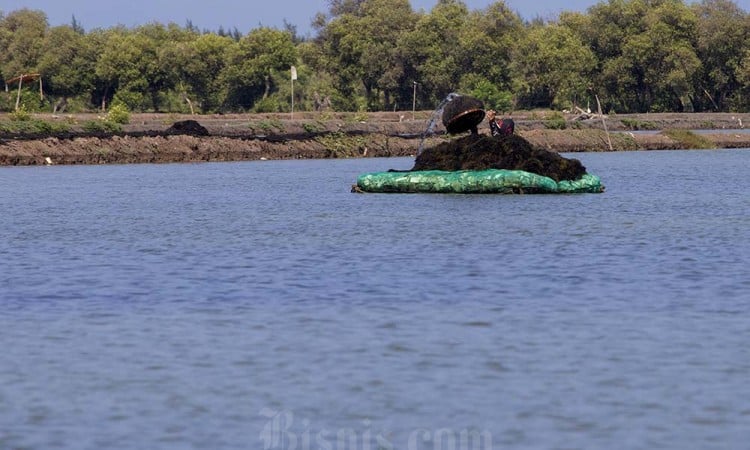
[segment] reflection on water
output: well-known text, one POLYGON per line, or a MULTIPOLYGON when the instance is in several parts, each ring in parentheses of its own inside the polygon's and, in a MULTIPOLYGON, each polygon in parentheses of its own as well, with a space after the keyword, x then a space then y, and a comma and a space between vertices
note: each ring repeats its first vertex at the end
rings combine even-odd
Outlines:
POLYGON ((742 448, 750 437, 748 323, 750 198, 745 169, 750 161, 750 150, 574 154, 608 186, 606 194, 554 196, 354 195, 348 189, 359 173, 410 165, 403 159, 0 169, 0 335, 4 347, 0 372, 0 448, 206 448, 321 449, 550 448, 742 448))

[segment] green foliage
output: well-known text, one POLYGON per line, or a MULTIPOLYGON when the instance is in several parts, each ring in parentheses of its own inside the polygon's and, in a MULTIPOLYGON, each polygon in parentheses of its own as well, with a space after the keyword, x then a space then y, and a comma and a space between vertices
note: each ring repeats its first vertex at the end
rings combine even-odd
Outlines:
POLYGON ((121 132, 122 128, 120 124, 112 122, 105 120, 91 120, 86 122, 82 125, 82 129, 87 132, 97 133, 101 132, 108 133, 121 132))
POLYGON ((652 122, 639 120, 637 119, 624 118, 620 121, 624 126, 631 130, 654 130, 658 129, 658 126, 652 122))
POLYGON ((10 120, 16 122, 23 122, 31 120, 31 115, 25 108, 22 104, 18 109, 11 113, 9 115, 10 120))
POLYGON ((518 74, 522 96, 526 101, 543 107, 547 106, 563 107, 582 99, 587 95, 587 90, 596 60, 592 52, 571 29, 558 25, 545 25, 531 28, 524 38, 517 45, 512 69, 518 74))
POLYGON ((472 96, 484 102, 486 108, 498 111, 511 111, 514 109, 513 104, 513 97, 512 93, 506 90, 501 90, 499 86, 493 83, 479 75, 475 74, 469 74, 462 79, 462 91, 468 92, 472 96))
POLYGON ((170 51, 172 47, 191 37, 191 33, 181 33, 171 28, 167 28, 160 24, 151 24, 139 27, 135 30, 115 29, 102 38, 100 54, 95 67, 95 74, 105 86, 112 87, 117 91, 116 98, 135 110, 143 110, 150 106, 155 111, 160 111, 162 92, 175 88, 175 61, 170 51))
POLYGON ((178 75, 187 87, 186 95, 196 97, 200 105, 201 111, 205 113, 217 110, 225 101, 228 90, 219 74, 223 73, 227 65, 226 56, 230 48, 236 45, 230 38, 209 34, 205 34, 198 37, 193 41, 174 47, 174 58, 178 75))
POLYGON ((26 73, 33 73, 42 54, 42 43, 48 28, 47 18, 45 12, 27 9, 21 9, 16 11, 9 12, 5 17, 0 16, 0 67, 0 71, 6 79, 26 73))
POLYGON ((324 126, 317 122, 306 122, 302 124, 302 128, 308 133, 319 133, 325 130, 325 126, 324 126))
POLYGON ((342 132, 333 132, 315 138, 316 141, 325 147, 329 154, 328 157, 339 158, 355 157, 362 154, 362 150, 367 146, 367 139, 363 136, 352 136, 342 132))
POLYGON ((70 130, 70 125, 64 122, 51 122, 30 117, 15 121, 13 113, 10 116, 10 121, 4 122, 0 122, 0 132, 5 133, 39 134, 63 133, 70 130))
POLYGON ((128 124, 130 121, 130 113, 127 107, 124 103, 114 103, 110 108, 106 116, 105 121, 117 124, 128 124))
POLYGON ((49 29, 42 42, 42 53, 37 66, 39 72, 43 74, 46 92, 51 95, 65 97, 71 97, 92 90, 94 86, 94 71, 97 55, 97 50, 85 36, 70 26, 60 26, 49 29))
MULTIPOLYGON (((46 99, 41 99, 39 93, 37 84, 37 89, 33 89, 26 87, 22 88, 19 103, 19 108, 29 113, 42 112, 48 105, 46 99)), ((17 91, 12 90, 5 95, 0 95, 0 106, 7 111, 14 112, 16 108, 17 91)))
POLYGON ((253 106, 252 111, 255 113, 270 113, 283 112, 288 106, 284 105, 283 107, 278 98, 274 96, 268 96, 270 97, 263 98, 257 101, 253 106))
MULTIPOLYGON (((439 2, 428 14, 422 15, 411 30, 403 38, 404 55, 410 71, 414 73, 414 78, 419 81, 422 99, 432 106, 437 105, 447 94, 456 90, 462 76, 471 71, 472 50, 481 50, 492 43, 496 36, 479 35, 469 32, 474 27, 468 9, 464 3, 456 0, 447 0, 439 2)), ((495 58, 497 63, 498 54, 495 58)))
POLYGON ((544 122, 545 128, 550 129, 562 130, 567 128, 567 123, 565 118, 562 113, 555 111, 550 115, 546 118, 544 122))
MULTIPOLYGON (((496 110, 561 108, 588 103, 598 94, 605 111, 631 112, 750 110, 750 15, 731 0, 703 0, 698 3, 681 0, 601 0, 583 13, 564 12, 557 18, 525 22, 501 0, 479 10, 470 10, 464 0, 439 0, 430 11, 415 11, 408 0, 334 0, 328 12, 315 18, 316 38, 300 39, 292 25, 280 30, 261 26, 243 35, 238 31, 201 34, 191 23, 184 27, 154 23, 130 28, 120 26, 87 32, 78 24, 50 27, 44 12, 25 9, 0 14, 0 74, 6 80, 22 74, 41 73, 47 97, 71 101, 71 110, 94 110, 119 100, 132 111, 186 112, 189 105, 203 113, 226 112, 289 112, 290 106, 289 67, 297 66, 300 77, 295 87, 295 108, 313 111, 315 94, 330 98, 333 111, 410 110, 414 98, 418 109, 431 111, 450 91, 471 94, 496 110)), ((26 85, 21 100, 29 112, 41 111, 51 106, 26 85)), ((16 100, 7 95, 0 98, 0 110, 13 111, 16 100)))
POLYGON ((369 118, 369 117, 366 111, 362 110, 361 110, 355 114, 351 119, 355 122, 366 122, 369 118))
MULTIPOLYGON (((235 45, 230 46, 227 50, 228 63, 222 74, 222 81, 227 89, 227 97, 225 103, 230 107, 247 109, 255 106, 257 102, 268 98, 282 81, 278 75, 284 73, 283 83, 287 83, 288 68, 297 62, 297 52, 290 33, 269 28, 262 27, 252 31, 235 45)), ((259 105, 264 108, 278 109, 278 105, 259 105)))
POLYGON ((137 110, 142 111, 147 110, 148 106, 147 98, 142 91, 128 89, 122 89, 117 91, 112 100, 112 103, 123 105, 130 110, 137 110))
POLYGON ((663 133, 670 138, 681 143, 682 147, 688 149, 710 149, 715 148, 715 145, 709 140, 704 137, 692 132, 688 130, 674 129, 666 130, 663 133))
POLYGON ((610 102, 618 111, 631 112, 693 110, 694 106, 690 99, 695 97, 696 81, 701 69, 701 61, 696 53, 695 38, 698 16, 680 0, 667 0, 653 3, 642 0, 630 0, 600 4, 591 9, 590 40, 602 68, 596 84, 605 88, 610 102))
POLYGON ((318 120, 322 122, 323 126, 325 122, 330 121, 334 119, 334 115, 330 112, 326 111, 321 113, 318 120))
POLYGON ((741 44, 750 38, 750 24, 747 12, 741 10, 736 3, 729 0, 707 0, 695 5, 693 9, 697 17, 695 45, 696 53, 702 64, 699 74, 699 85, 705 90, 694 98, 697 107, 709 110, 726 110, 732 102, 733 94, 742 90, 744 84, 741 74, 741 61, 748 46, 741 44))
MULTIPOLYGON (((316 69, 329 73, 334 80, 336 89, 346 98, 354 98, 360 85, 363 89, 365 107, 370 110, 388 108, 392 105, 394 97, 410 95, 414 76, 409 65, 404 62, 404 51, 400 48, 402 40, 412 29, 417 18, 408 0, 363 0, 342 8, 332 7, 332 18, 321 32, 316 59, 309 59, 316 69)), ((351 105, 345 105, 348 110, 357 110, 351 105)))
POLYGON ((280 132, 285 132, 285 125, 279 120, 274 118, 272 119, 266 119, 255 122, 250 122, 249 126, 251 130, 260 130, 266 133, 276 130, 280 132))

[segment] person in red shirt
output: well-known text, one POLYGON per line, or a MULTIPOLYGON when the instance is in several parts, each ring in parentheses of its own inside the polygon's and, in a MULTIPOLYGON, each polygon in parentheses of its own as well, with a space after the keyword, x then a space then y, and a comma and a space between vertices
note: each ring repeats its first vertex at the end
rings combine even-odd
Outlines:
POLYGON ((496 112, 493 110, 489 110, 486 112, 486 116, 489 122, 489 126, 491 131, 492 136, 509 136, 513 134, 515 125, 513 119, 509 118, 500 119, 496 119, 496 112))

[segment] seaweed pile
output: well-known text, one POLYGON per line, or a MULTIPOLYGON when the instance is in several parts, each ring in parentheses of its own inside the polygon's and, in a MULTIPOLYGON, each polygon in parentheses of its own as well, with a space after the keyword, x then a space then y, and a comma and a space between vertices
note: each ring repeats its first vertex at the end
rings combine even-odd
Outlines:
POLYGON ((527 141, 518 135, 504 136, 488 136, 471 134, 425 149, 416 159, 412 171, 440 170, 447 171, 501 169, 526 171, 551 178, 556 181, 567 180, 577 180, 587 173, 585 168, 579 160, 565 158, 556 153, 534 147, 527 141))
POLYGON ((209 131, 204 127, 194 120, 184 120, 176 122, 164 132, 168 134, 186 135, 201 136, 209 136, 209 131))

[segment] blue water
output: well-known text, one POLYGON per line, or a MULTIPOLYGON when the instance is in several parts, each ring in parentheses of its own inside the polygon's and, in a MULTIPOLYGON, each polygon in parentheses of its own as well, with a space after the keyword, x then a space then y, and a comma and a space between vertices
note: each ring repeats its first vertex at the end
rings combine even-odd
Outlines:
MULTIPOLYGON (((739 129, 695 129, 689 130, 694 133, 699 134, 730 134, 741 135, 750 133, 750 128, 741 128, 739 129)), ((617 131, 620 133, 633 134, 650 135, 654 135, 662 133, 665 130, 634 130, 630 131, 617 131)))
POLYGON ((745 448, 750 440, 750 180, 750 150, 732 150, 574 154, 607 185, 605 194, 542 196, 362 195, 348 193, 358 173, 412 166, 410 159, 378 159, 159 165, 0 168, 0 449, 98 449, 463 450, 566 448, 745 448))

